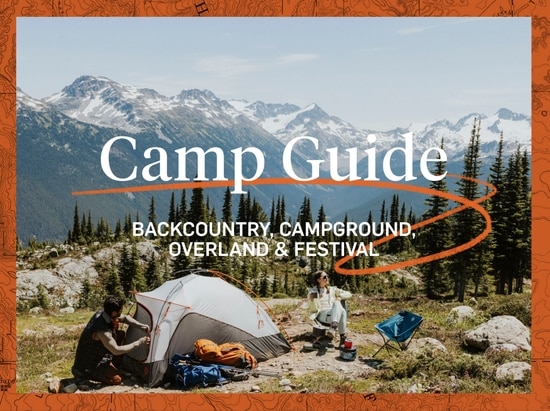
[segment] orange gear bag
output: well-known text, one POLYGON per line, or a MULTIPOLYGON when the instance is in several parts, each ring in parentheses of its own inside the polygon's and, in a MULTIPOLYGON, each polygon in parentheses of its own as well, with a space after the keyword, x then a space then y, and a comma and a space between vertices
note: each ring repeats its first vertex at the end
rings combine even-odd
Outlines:
POLYGON ((210 340, 206 339, 199 339, 194 342, 196 356, 200 358, 201 360, 211 362, 218 360, 222 354, 219 346, 214 342, 210 340))

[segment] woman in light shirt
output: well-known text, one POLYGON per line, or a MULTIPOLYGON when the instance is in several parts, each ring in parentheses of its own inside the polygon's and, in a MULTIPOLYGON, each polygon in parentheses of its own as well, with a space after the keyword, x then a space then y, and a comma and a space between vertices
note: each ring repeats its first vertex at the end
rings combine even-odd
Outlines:
POLYGON ((309 303, 310 319, 315 320, 315 319, 324 324, 330 324, 331 329, 327 332, 334 337, 338 331, 340 338, 340 345, 342 345, 346 338, 346 331, 347 313, 340 300, 344 300, 348 299, 353 295, 348 291, 343 290, 333 286, 329 286, 329 278, 326 272, 322 271, 318 271, 313 274, 316 285, 309 289, 309 303))

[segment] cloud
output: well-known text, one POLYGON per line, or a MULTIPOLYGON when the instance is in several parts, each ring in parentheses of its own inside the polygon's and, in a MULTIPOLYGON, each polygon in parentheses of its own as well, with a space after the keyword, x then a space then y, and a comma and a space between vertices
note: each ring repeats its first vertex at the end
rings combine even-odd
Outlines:
POLYGON ((217 56, 212 56, 197 58, 194 63, 195 69, 200 72, 211 74, 218 77, 233 77, 239 75, 256 72, 260 70, 260 65, 252 60, 244 58, 228 55, 215 55, 217 56))
POLYGON ((205 74, 209 74, 221 78, 229 78, 253 73, 269 71, 274 68, 318 60, 319 56, 311 53, 293 53, 283 55, 268 61, 250 58, 246 58, 230 55, 215 55, 196 58, 194 62, 195 70, 205 74))
POLYGON ((421 33, 430 30, 457 24, 465 24, 473 22, 478 22, 484 18, 479 17, 477 18, 445 18, 433 19, 438 23, 426 25, 426 24, 415 26, 411 26, 400 29, 396 31, 396 33, 406 35, 421 33))
POLYGON ((312 61, 317 60, 320 56, 315 54, 309 53, 294 53, 292 54, 287 54, 279 57, 277 62, 281 64, 292 64, 312 61))

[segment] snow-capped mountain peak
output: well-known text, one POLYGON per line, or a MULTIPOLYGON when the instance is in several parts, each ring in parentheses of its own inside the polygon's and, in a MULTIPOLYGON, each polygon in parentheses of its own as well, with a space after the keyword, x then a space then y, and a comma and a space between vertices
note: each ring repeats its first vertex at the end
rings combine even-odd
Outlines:
POLYGON ((46 111, 52 108, 47 104, 40 100, 34 98, 30 96, 24 92, 19 88, 17 88, 16 94, 16 98, 17 110, 22 106, 28 107, 36 111, 46 111))
POLYGON ((152 117, 152 113, 171 109, 174 105, 173 101, 151 89, 140 89, 131 85, 124 85, 113 81, 105 77, 93 76, 81 76, 68 86, 64 88, 59 92, 43 100, 52 105, 70 117, 88 123, 109 127, 121 128, 130 131, 136 131, 140 130, 139 122, 148 120, 152 117))
MULTIPOLYGON (((135 132, 153 130, 160 138, 171 140, 161 131, 169 123, 168 129, 185 126, 185 118, 196 118, 203 122, 215 123, 222 127, 241 121, 251 122, 262 128, 283 144, 296 137, 309 136, 316 138, 319 143, 319 157, 327 156, 326 148, 337 147, 344 153, 347 148, 357 148, 359 157, 364 156, 365 150, 373 146, 366 137, 370 134, 376 134, 376 147, 380 152, 395 146, 400 140, 402 135, 409 132, 413 133, 416 155, 428 148, 440 146, 443 139, 449 158, 461 155, 470 138, 474 120, 481 120, 481 143, 492 143, 499 140, 501 132, 510 150, 520 145, 530 151, 531 125, 529 117, 504 108, 489 116, 479 113, 467 114, 454 123, 446 119, 440 119, 427 123, 415 123, 408 126, 387 131, 365 130, 358 129, 349 123, 324 111, 318 104, 312 103, 302 107, 288 103, 267 103, 260 101, 250 103, 245 100, 222 100, 209 90, 187 89, 172 97, 164 96, 154 90, 120 84, 105 77, 95 76, 81 76, 63 90, 40 102, 22 94, 17 103, 26 101, 38 108, 42 104, 50 105, 68 116, 83 122, 135 132)), ((310 155, 311 145, 307 144, 303 147, 304 155, 310 155)))

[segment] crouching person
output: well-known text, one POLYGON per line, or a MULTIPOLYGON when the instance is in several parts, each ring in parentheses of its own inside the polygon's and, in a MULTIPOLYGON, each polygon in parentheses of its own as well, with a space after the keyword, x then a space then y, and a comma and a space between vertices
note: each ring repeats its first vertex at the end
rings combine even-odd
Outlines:
POLYGON ((139 329, 148 334, 150 330, 148 325, 142 324, 130 316, 122 314, 125 300, 116 296, 110 296, 105 299, 103 310, 95 313, 86 326, 81 335, 77 346, 72 373, 77 380, 85 378, 111 385, 117 385, 122 383, 122 378, 119 369, 125 354, 142 345, 150 343, 150 337, 147 335, 132 343, 125 345, 126 332, 118 329, 119 322, 139 329))

